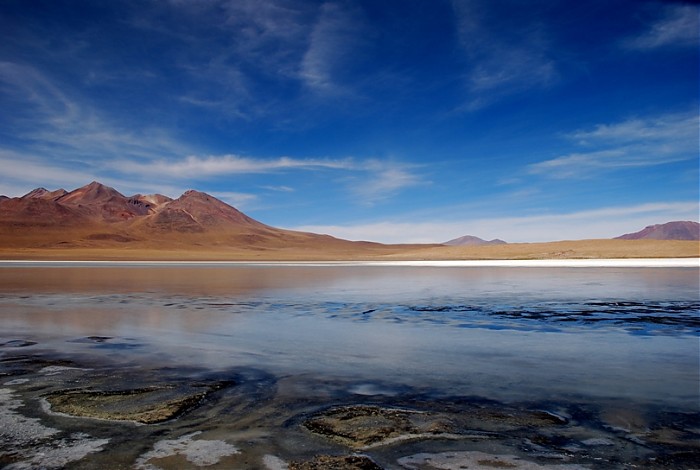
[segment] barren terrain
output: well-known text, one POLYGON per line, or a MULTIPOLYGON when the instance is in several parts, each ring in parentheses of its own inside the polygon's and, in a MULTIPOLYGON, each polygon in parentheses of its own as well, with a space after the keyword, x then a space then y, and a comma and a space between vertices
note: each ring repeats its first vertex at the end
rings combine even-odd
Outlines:
POLYGON ((544 243, 526 243, 491 246, 467 246, 463 247, 424 245, 386 245, 363 243, 352 244, 320 243, 313 247, 285 246, 262 248, 252 248, 248 246, 224 246, 204 243, 190 244, 185 242, 165 244, 152 243, 132 245, 128 243, 62 247, 14 247, 3 244, 0 248, 0 259, 7 260, 117 260, 228 261, 372 261, 395 260, 429 260, 580 259, 637 258, 691 258, 700 257, 700 243, 691 241, 629 240, 582 240, 544 243))
MULTIPOLYGON (((114 189, 95 182, 71 191, 38 188, 21 197, 0 199, 0 260, 118 260, 257 261, 312 261, 455 260, 647 258, 684 258, 700 256, 700 242, 695 240, 617 239, 586 240, 539 243, 492 244, 442 245, 387 245, 370 242, 344 240, 325 235, 280 229, 257 221, 210 195, 196 191, 188 191, 176 199, 157 194, 125 196, 114 189)), ((460 239, 481 240, 470 235, 460 239)), ((443 238, 437 232, 435 238, 443 238)))

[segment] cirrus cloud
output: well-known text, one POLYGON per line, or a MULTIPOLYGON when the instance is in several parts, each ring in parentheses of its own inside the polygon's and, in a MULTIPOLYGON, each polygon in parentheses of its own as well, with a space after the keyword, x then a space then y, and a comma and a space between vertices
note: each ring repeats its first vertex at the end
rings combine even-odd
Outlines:
POLYGON ((122 172, 143 175, 158 175, 179 178, 197 178, 238 174, 267 173, 282 170, 292 170, 296 169, 305 170, 326 168, 331 169, 343 169, 352 168, 350 160, 297 159, 289 157, 281 157, 270 159, 260 159, 228 154, 228 155, 202 157, 193 155, 178 159, 158 159, 145 162, 139 161, 115 161, 108 165, 122 172))
POLYGON ((696 113, 686 112, 636 118, 610 124, 600 124, 589 130, 579 130, 566 136, 569 140, 575 140, 581 150, 529 165, 527 172, 557 178, 588 177, 606 171, 624 168, 654 166, 697 158, 697 131, 700 121, 696 113))
POLYGON ((626 49, 649 50, 664 47, 697 47, 700 39, 700 8, 696 5, 675 5, 667 6, 662 17, 653 22, 646 31, 637 36, 626 39, 623 44, 626 49))

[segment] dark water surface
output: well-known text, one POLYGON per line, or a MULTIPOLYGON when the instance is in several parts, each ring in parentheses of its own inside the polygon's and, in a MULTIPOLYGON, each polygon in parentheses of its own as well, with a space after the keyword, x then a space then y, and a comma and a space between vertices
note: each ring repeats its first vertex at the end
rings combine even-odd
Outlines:
MULTIPOLYGON (((44 426, 57 432, 33 439, 48 448, 73 448, 71 457, 53 457, 57 468, 185 468, 211 464, 208 468, 286 468, 320 454, 339 455, 359 452, 312 434, 299 425, 305 416, 339 405, 368 404, 443 412, 449 408, 453 424, 478 402, 511 409, 544 410, 567 419, 567 430, 537 431, 538 440, 515 433, 485 442, 465 439, 417 439, 360 450, 383 468, 460 468, 468 459, 452 466, 429 466, 406 457, 427 453, 476 452, 529 458, 533 465, 570 465, 562 468, 618 468, 623 465, 693 468, 700 461, 692 442, 700 437, 700 300, 697 268, 562 268, 322 266, 104 266, 96 267, 0 267, 0 388, 4 393, 0 418, 31 435, 44 426), (45 396, 68 390, 124 389, 128 380, 147 388, 149 381, 216 381, 232 385, 176 419, 144 426, 48 413, 45 396), (209 448, 210 462, 182 456, 193 441, 202 449, 219 442, 221 457, 209 448), (129 433, 138 433, 140 446, 129 440, 129 433)), ((19 468, 51 467, 52 463, 34 456, 23 436, 0 431, 0 465, 19 468)))

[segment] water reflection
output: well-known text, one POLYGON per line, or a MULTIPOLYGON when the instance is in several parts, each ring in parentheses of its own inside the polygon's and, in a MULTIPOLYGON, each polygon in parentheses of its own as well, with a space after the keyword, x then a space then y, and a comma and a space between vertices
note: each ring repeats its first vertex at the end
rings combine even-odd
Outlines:
POLYGON ((286 266, 277 267, 240 265, 231 267, 201 266, 186 267, 154 265, 139 267, 0 267, 0 293, 20 292, 39 293, 132 293, 155 292, 195 296, 235 296, 262 290, 278 290, 303 289, 308 295, 323 295, 329 290, 334 295, 370 295, 374 298, 398 298, 408 294, 411 298, 460 293, 472 293, 480 297, 499 296, 506 292, 512 295, 586 298, 653 298, 658 294, 664 296, 674 293, 697 300, 698 270, 694 268, 569 268, 435 267, 330 266, 314 267, 286 266))
POLYGON ((266 370, 279 376, 307 374, 316 377, 338 377, 360 383, 386 383, 390 389, 409 387, 446 395, 477 395, 509 400, 577 395, 615 397, 696 408, 698 375, 698 269, 688 268, 480 268, 378 267, 166 267, 0 268, 0 344, 21 340, 38 342, 26 348, 51 348, 72 354, 103 355, 125 361, 149 361, 214 369, 248 366, 266 370))

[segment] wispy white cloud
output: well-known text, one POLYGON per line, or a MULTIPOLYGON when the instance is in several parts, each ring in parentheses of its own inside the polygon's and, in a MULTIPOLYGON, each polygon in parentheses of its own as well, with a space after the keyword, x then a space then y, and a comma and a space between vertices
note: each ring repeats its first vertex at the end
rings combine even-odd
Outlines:
POLYGON ((319 6, 303 0, 268 0, 263 2, 247 0, 212 0, 184 1, 154 2, 147 8, 127 9, 126 15, 131 14, 129 25, 137 31, 166 39, 171 43, 172 67, 186 86, 181 87, 179 99, 181 103, 215 113, 228 119, 253 120, 279 111, 285 105, 278 95, 263 92, 261 83, 281 83, 298 81, 300 64, 308 45, 310 32, 319 6), (165 17, 172 21, 162 21, 165 17))
POLYGON ((353 179, 352 186, 352 192, 359 197, 360 201, 368 205, 372 205, 395 195, 400 191, 410 187, 429 184, 429 182, 415 172, 415 168, 407 165, 389 161, 371 160, 361 164, 358 168, 363 170, 363 174, 353 179))
POLYGON ((17 109, 22 109, 26 115, 17 116, 14 122, 13 137, 22 141, 25 148, 35 155, 41 154, 67 160, 77 159, 91 161, 117 156, 124 156, 153 158, 157 156, 170 155, 187 151, 187 146, 160 129, 126 127, 107 122, 97 109, 64 91, 61 86, 34 67, 8 62, 0 62, 0 93, 3 100, 14 101, 17 109))
POLYGON ((558 80, 558 73, 545 33, 541 27, 530 25, 517 25, 505 34, 503 30, 491 25, 485 13, 489 8, 489 3, 476 0, 453 0, 452 4, 455 14, 457 31, 460 44, 469 62, 466 81, 471 97, 465 108, 469 110, 475 110, 488 105, 504 96, 521 91, 549 86, 558 80))
POLYGON ((697 47, 700 40, 700 8, 696 5, 668 5, 663 11, 663 16, 648 26, 647 30, 637 36, 628 38, 623 42, 623 46, 629 49, 648 50, 663 47, 697 47))
POLYGON ((469 83, 472 91, 478 93, 501 90, 503 92, 511 92, 534 87, 545 86, 553 82, 557 76, 554 61, 548 59, 542 55, 527 49, 519 48, 505 48, 501 50, 494 49, 491 56, 486 57, 475 65, 469 77, 469 83))
POLYGON ((17 152, 0 148, 0 168, 4 168, 0 176, 0 194, 12 197, 20 196, 34 189, 38 186, 43 186, 50 190, 62 188, 70 191, 96 180, 113 187, 124 194, 147 193, 160 193, 173 197, 177 197, 189 187, 170 185, 161 180, 147 179, 122 178, 114 172, 104 173, 100 167, 83 164, 77 166, 71 162, 36 156, 25 152, 17 152))
POLYGON ((231 39, 229 50, 235 58, 256 66, 265 73, 287 77, 295 76, 299 61, 303 54, 308 40, 308 33, 316 8, 307 2, 296 0, 271 0, 263 2, 247 0, 230 0, 223 2, 221 9, 215 9, 215 14, 219 14, 220 10, 224 11, 223 27, 231 39))
MULTIPOLYGON (((205 179, 231 175, 258 174, 298 171, 310 172, 327 171, 335 171, 335 177, 359 203, 371 205, 388 198, 411 186, 429 184, 425 179, 416 173, 413 166, 398 162, 373 159, 362 160, 350 158, 334 159, 279 157, 275 158, 256 158, 233 155, 219 156, 190 156, 178 159, 159 159, 147 161, 125 160, 115 160, 105 164, 119 173, 137 175, 142 178, 154 177, 179 179, 177 180, 205 179)), ((265 189, 288 192, 294 191, 292 187, 284 186, 269 187, 265 189)))
POLYGON ((641 162, 635 164, 633 161, 626 159, 627 151, 622 149, 581 153, 575 153, 569 154, 552 159, 533 164, 528 167, 529 174, 541 174, 545 176, 560 178, 581 177, 587 177, 597 170, 619 168, 627 166, 642 166, 646 164, 641 162))
POLYGON ((697 149, 699 118, 694 112, 631 119, 612 124, 600 124, 589 130, 579 130, 566 137, 576 141, 581 150, 565 155, 533 164, 527 168, 530 173, 559 178, 586 177, 605 171, 623 168, 652 166, 698 158, 697 149))
POLYGON ((697 137, 698 125, 698 116, 696 112, 686 112, 660 115, 643 118, 635 118, 612 124, 599 124, 591 130, 580 130, 570 134, 571 138, 577 140, 582 144, 598 142, 609 142, 614 143, 618 142, 665 141, 687 142, 693 136, 697 137))
POLYGON ((288 193, 295 192, 295 188, 288 186, 281 185, 283 186, 262 186, 263 189, 266 189, 271 191, 280 192, 284 192, 288 193))
POLYGON ((37 120, 57 128, 64 128, 77 119, 80 113, 77 105, 64 94, 59 88, 36 69, 32 67, 13 62, 3 61, 0 65, 0 91, 5 101, 19 106, 14 109, 20 109, 20 115, 15 117, 21 120, 29 118, 33 122, 37 120))
POLYGON ((284 157, 269 159, 252 158, 235 155, 209 156, 203 157, 193 155, 184 158, 167 160, 161 159, 149 161, 116 161, 109 163, 111 167, 125 173, 145 175, 158 175, 186 179, 238 174, 268 173, 283 170, 341 169, 348 169, 353 167, 352 161, 348 159, 341 160, 303 159, 284 157))
MULTIPOLYGON (((405 164, 371 159, 335 158, 295 158, 291 157, 257 158, 230 154, 205 156, 200 154, 165 130, 134 126, 124 127, 108 122, 97 109, 72 97, 44 74, 32 67, 5 62, 0 64, 0 91, 2 96, 20 101, 27 113, 27 123, 18 125, 13 137, 22 143, 13 147, 0 145, 0 157, 8 162, 2 180, 12 179, 36 183, 40 174, 40 184, 76 187, 92 180, 99 180, 105 183, 118 183, 121 188, 145 191, 164 189, 175 198, 184 181, 213 179, 226 175, 261 174, 277 172, 303 171, 308 172, 333 171, 340 182, 353 180, 345 189, 360 203, 371 204, 396 194, 403 189, 420 183, 420 178, 405 164), (22 163, 10 165, 10 160, 22 163)), ((252 203, 253 197, 249 194, 229 193, 225 199, 238 205, 252 203)), ((277 190, 290 191, 289 186, 277 190)))
POLYGON ((349 96, 358 91, 346 78, 347 67, 358 59, 357 51, 364 42, 361 9, 352 2, 343 0, 316 2, 300 0, 214 0, 198 2, 186 0, 158 3, 143 16, 141 12, 130 20, 133 27, 169 38, 176 46, 174 65, 190 82, 179 97, 181 103, 234 119, 250 121, 274 115, 297 114, 307 103, 309 89, 318 98, 349 96), (285 87, 299 89, 299 94, 293 93, 282 98, 279 94, 265 92, 272 83, 285 87), (178 18, 176 22, 162 22, 162 16, 178 18))
POLYGON ((239 209, 246 209, 250 204, 255 202, 258 198, 257 195, 247 193, 231 192, 220 192, 218 191, 211 194, 213 196, 239 209))
POLYGON ((350 91, 340 80, 338 76, 344 65, 349 62, 361 44, 361 37, 362 23, 359 12, 346 4, 338 2, 325 2, 321 7, 318 19, 311 32, 307 49, 300 64, 299 76, 307 86, 318 93, 327 94, 345 94, 350 91))
POLYGON ((96 173, 55 164, 48 160, 0 148, 0 167, 3 171, 0 175, 0 194, 13 197, 22 195, 36 188, 37 184, 45 185, 52 190, 61 187, 69 190, 73 187, 64 188, 66 185, 81 186, 97 178, 96 173))
POLYGON ((471 235, 486 239, 500 238, 512 243, 523 242, 537 242, 602 238, 611 238, 641 229, 648 225, 675 220, 698 220, 700 205, 697 201, 687 202, 653 203, 631 206, 607 207, 590 210, 566 213, 546 214, 520 217, 483 218, 458 220, 432 220, 417 222, 413 220, 345 225, 308 225, 289 228, 298 230, 329 234, 338 237, 353 240, 364 240, 388 243, 439 243, 465 235, 471 235))

